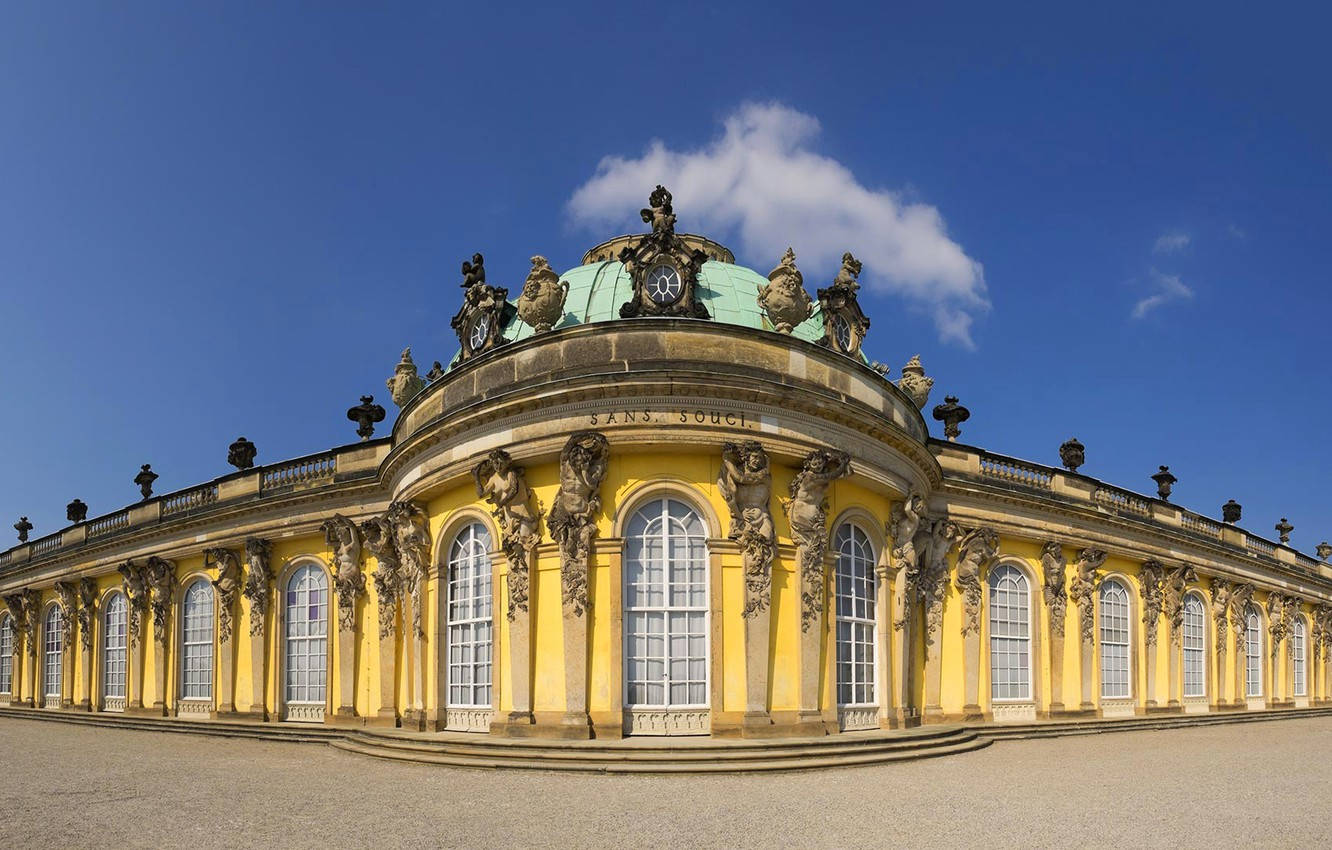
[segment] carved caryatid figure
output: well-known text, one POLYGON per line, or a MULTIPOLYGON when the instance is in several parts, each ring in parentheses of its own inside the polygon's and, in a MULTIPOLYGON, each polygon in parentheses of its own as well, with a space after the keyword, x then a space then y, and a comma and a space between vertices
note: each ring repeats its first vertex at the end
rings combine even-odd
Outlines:
POLYGON ((1217 638, 1215 644, 1218 655, 1224 656, 1226 649, 1225 631, 1227 624, 1229 606, 1233 591, 1233 586, 1231 582, 1221 578, 1214 577, 1211 581, 1211 613, 1217 638))
POLYGON ((1147 646, 1154 647, 1157 642, 1157 632, 1163 604, 1163 588, 1166 572, 1165 566, 1161 562, 1154 560, 1148 560, 1142 566, 1139 577, 1140 591, 1143 612, 1142 619, 1144 626, 1144 638, 1147 646))
POLYGON ((858 304, 858 276, 863 265, 849 252, 843 255, 841 267, 830 286, 818 290, 817 294, 824 325, 824 336, 820 344, 847 355, 854 356, 859 354, 866 334, 870 326, 870 321, 858 304))
POLYGON ((258 637, 263 635, 269 598, 271 543, 263 538, 252 537, 245 540, 246 562, 247 568, 243 593, 250 606, 250 636, 258 637))
POLYGON ((538 255, 531 258, 532 266, 516 304, 519 317, 538 334, 550 331, 563 315, 563 311, 569 288, 568 281, 561 281, 545 257, 538 255))
POLYGON ((1164 610, 1169 625, 1171 642, 1175 645, 1179 644, 1182 638, 1183 612, 1183 600, 1188 584, 1197 581, 1196 571, 1190 566, 1185 564, 1170 571, 1166 577, 1164 589, 1164 610))
POLYGON ((386 638, 394 632, 398 597, 401 584, 400 561, 396 547, 394 522, 386 516, 373 516, 362 522, 361 528, 364 544, 376 561, 376 566, 372 577, 376 591, 379 631, 380 638, 386 638))
POLYGON ((807 631, 819 621, 824 609, 824 557, 828 547, 827 515, 828 509, 826 494, 833 481, 851 474, 850 454, 840 450, 817 449, 806 455, 802 467, 789 484, 790 498, 781 502, 788 517, 793 540, 796 544, 801 577, 802 631, 807 631))
POLYGON ((932 644, 937 638, 942 625, 944 600, 947 592, 949 571, 947 558, 950 551, 963 535, 957 524, 945 517, 934 520, 930 530, 926 555, 926 566, 922 569, 919 584, 919 594, 924 610, 926 644, 932 644))
POLYGON ((539 520, 541 507, 526 482, 524 469, 513 463, 510 455, 502 449, 495 449, 473 469, 477 494, 489 502, 500 527, 501 545, 508 561, 508 588, 507 617, 512 622, 519 612, 528 608, 531 553, 539 541, 539 520))
POLYGON ((571 435, 560 454, 560 490, 547 517, 547 527, 553 539, 559 544, 562 560, 562 588, 564 605, 575 616, 582 616, 588 606, 587 563, 592 539, 596 532, 595 519, 601 510, 600 487, 608 466, 609 445, 604 435, 594 431, 581 431, 571 435))
POLYGON ((919 576, 920 560, 916 540, 917 534, 922 522, 925 507, 923 498, 917 493, 912 492, 900 503, 893 506, 887 531, 892 541, 891 554, 895 569, 907 571, 903 574, 909 590, 919 576))
POLYGON ((1062 544, 1056 541, 1047 541, 1043 546, 1041 558, 1043 583, 1042 589, 1044 600, 1049 610, 1050 629, 1053 635, 1060 638, 1064 635, 1067 603, 1066 578, 1066 562, 1062 544))
POLYGON ((1104 551, 1090 547, 1081 550, 1075 565, 1075 572, 1070 584, 1070 597, 1075 601, 1080 617, 1080 632, 1082 641, 1089 644, 1094 641, 1095 631, 1095 606, 1096 572, 1103 564, 1107 556, 1104 551))
POLYGON ((1321 603, 1315 607, 1312 614, 1315 654, 1316 660, 1326 660, 1329 656, 1329 643, 1332 639, 1332 604, 1321 603))
POLYGON ((771 597, 771 565, 775 550, 775 532, 770 509, 772 492, 771 469, 767 453, 758 441, 751 440, 740 443, 723 442, 721 469, 718 479, 718 488, 731 513, 729 537, 737 542, 741 548, 745 572, 746 591, 743 615, 747 619, 769 608, 771 597))
POLYGON ((431 539, 426 511, 418 503, 404 500, 391 503, 386 514, 393 527, 395 548, 399 559, 400 586, 403 600, 410 600, 412 608, 411 622, 414 635, 422 639, 425 634, 423 599, 431 539))
POLYGON ((242 581, 242 571, 239 561, 234 552, 224 547, 213 547, 204 550, 205 568, 216 568, 219 576, 212 583, 218 594, 218 626, 220 640, 224 642, 230 639, 233 633, 235 604, 240 592, 242 581))
POLYGON ((131 648, 137 648, 141 635, 141 623, 142 613, 148 608, 148 586, 142 565, 129 560, 117 568, 122 577, 123 589, 127 602, 127 621, 128 643, 131 648))
POLYGON ((796 266, 794 250, 788 247, 779 264, 767 275, 770 283, 759 288, 757 302, 765 311, 775 330, 780 333, 791 334, 794 328, 810 317, 814 311, 814 302, 803 287, 803 276, 796 266))
POLYGON ((674 233, 675 217, 672 209, 670 193, 659 184, 650 196, 650 208, 642 210, 643 221, 652 225, 652 232, 633 240, 622 248, 617 257, 633 281, 633 291, 629 300, 622 304, 619 311, 621 319, 643 316, 681 316, 706 319, 711 317, 707 307, 695 294, 699 274, 708 257, 701 249, 692 247, 674 233))
POLYGON ((417 368, 411 356, 411 348, 404 349, 392 376, 385 382, 395 404, 402 407, 424 388, 425 384, 424 380, 419 376, 417 368))
POLYGON ((154 635, 159 644, 166 645, 171 639, 170 631, 167 627, 176 584, 176 566, 174 562, 157 556, 147 558, 144 569, 144 576, 150 592, 150 602, 154 626, 154 635))
POLYGON ((912 357, 902 369, 902 373, 896 384, 912 401, 919 409, 923 409, 928 400, 935 379, 926 376, 918 354, 912 357))
POLYGON ((80 640, 84 650, 91 650, 93 644, 95 616, 97 601, 97 584, 92 578, 85 576, 80 579, 78 586, 79 603, 78 618, 80 629, 80 640))
POLYGON ((333 577, 338 603, 338 616, 340 629, 349 630, 354 629, 356 600, 365 592, 365 578, 361 567, 362 549, 359 531, 355 523, 340 514, 336 514, 321 525, 326 542, 333 554, 333 577))
POLYGON ((28 631, 28 616, 22 592, 18 592, 0 597, 9 613, 16 635, 26 635, 28 631))
POLYGON ((1237 654, 1243 654, 1245 645, 1244 641, 1247 624, 1247 614, 1255 589, 1253 585, 1248 583, 1235 583, 1231 592, 1230 605, 1230 617, 1231 625, 1236 637, 1237 654))
POLYGON ((1273 592, 1268 595, 1266 602, 1266 608, 1268 619, 1268 627, 1270 638, 1269 646, 1272 654, 1276 656, 1280 642, 1288 635, 1292 607, 1288 602, 1288 598, 1281 594, 1273 592))
POLYGON ((71 582, 59 581, 54 584, 54 588, 62 615, 61 627, 63 646, 69 647, 72 640, 77 608, 77 588, 71 582))
POLYGON ((992 528, 978 528, 966 533, 959 542, 959 555, 954 583, 962 596, 964 611, 963 635, 979 630, 979 621, 982 596, 981 575, 998 554, 999 536, 992 528))

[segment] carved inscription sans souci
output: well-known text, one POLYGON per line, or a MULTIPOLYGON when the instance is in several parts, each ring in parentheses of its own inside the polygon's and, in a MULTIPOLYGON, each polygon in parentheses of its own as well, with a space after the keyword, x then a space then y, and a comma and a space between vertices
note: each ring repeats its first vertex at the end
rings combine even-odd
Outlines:
POLYGON ((743 412, 728 411, 700 408, 678 408, 669 410, 627 409, 594 413, 589 416, 588 422, 589 426, 599 426, 623 424, 721 425, 747 429, 758 427, 753 417, 743 412))

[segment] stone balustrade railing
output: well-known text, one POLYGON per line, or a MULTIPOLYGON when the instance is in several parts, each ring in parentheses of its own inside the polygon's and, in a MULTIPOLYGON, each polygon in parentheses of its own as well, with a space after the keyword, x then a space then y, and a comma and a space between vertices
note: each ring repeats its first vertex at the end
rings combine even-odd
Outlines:
POLYGON ((1264 539, 1251 535, 1246 535, 1246 545, 1251 550, 1262 554, 1274 556, 1276 552, 1276 545, 1264 539))
POLYGON ((1181 511, 1181 523, 1183 527, 1198 534, 1217 540, 1222 540, 1222 524, 1218 522, 1187 511, 1181 511))
POLYGON ((1106 485, 1102 485, 1093 492, 1093 499, 1102 506, 1115 511, 1145 517, 1151 516, 1151 506, 1148 500, 1131 492, 1106 485))
POLYGON ((33 557, 37 557, 58 549, 61 546, 63 534, 57 533, 38 540, 32 543, 31 553, 33 557))
POLYGON ((987 477, 1019 484, 1037 489, 1046 490, 1050 489, 1053 470, 1013 459, 987 453, 983 453, 980 458, 981 473, 987 477))
POLYGON ((333 480, 337 470, 336 454, 330 452, 304 458, 265 468, 262 474, 260 488, 262 492, 303 484, 333 480))
POLYGON ((218 493, 218 484, 208 484, 162 497, 161 515, 167 516, 192 510, 212 504, 217 501, 218 493))
POLYGON ((129 527, 129 508, 115 513, 95 519, 87 524, 87 538, 102 537, 117 532, 129 527))

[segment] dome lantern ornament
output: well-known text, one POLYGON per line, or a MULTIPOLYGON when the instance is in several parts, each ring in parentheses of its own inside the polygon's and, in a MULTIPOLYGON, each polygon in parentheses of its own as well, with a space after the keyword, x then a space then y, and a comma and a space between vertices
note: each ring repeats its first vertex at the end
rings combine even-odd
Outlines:
POLYGON ((1294 526, 1290 524, 1287 518, 1283 517, 1274 527, 1279 536, 1279 541, 1284 544, 1289 544, 1291 532, 1294 530, 1294 526))
POLYGON ((711 319, 707 306, 697 296, 698 276, 708 257, 701 249, 689 246, 674 230, 676 218, 673 210, 671 193, 658 184, 649 199, 649 207, 640 211, 641 219, 652 226, 652 232, 635 239, 622 247, 618 257, 633 281, 633 294, 619 309, 619 317, 664 316, 711 319))
POLYGON ((958 403, 958 396, 945 396, 944 404, 936 405, 931 413, 935 420, 943 422, 945 427, 944 434, 949 442, 955 442, 960 435, 960 424, 968 420, 970 415, 970 410, 958 403))
MULTIPOLYGON (((858 276, 863 266, 849 251, 842 256, 842 265, 830 286, 818 290, 817 295, 824 322, 824 338, 818 342, 823 345, 848 356, 859 356, 862 344, 871 322, 859 307, 857 294, 859 289, 858 276)), ((923 400, 917 407, 923 407, 923 400)))
POLYGON ((464 298, 459 311, 450 322, 460 341, 459 361, 462 362, 506 343, 502 331, 518 310, 507 301, 508 288, 490 286, 486 281, 483 254, 475 253, 470 261, 463 261, 462 266, 464 298))
POLYGON ((1059 448, 1059 454, 1062 465, 1071 472, 1076 473, 1078 468, 1085 463, 1085 446, 1074 437, 1061 444, 1059 448))
POLYGON ((1222 507, 1222 511, 1223 521, 1228 524, 1235 524, 1240 522, 1242 513, 1242 505, 1238 503, 1233 499, 1229 499, 1222 507))
POLYGON ((769 285, 760 285, 757 302, 778 333, 791 334, 796 326, 812 316, 814 309, 813 301, 803 286, 803 277, 795 264, 795 253, 789 246, 779 263, 768 275, 769 285))
POLYGON ((1168 466, 1160 465, 1157 473, 1150 477, 1156 482, 1158 490, 1158 497, 1163 501, 1168 501, 1173 485, 1178 479, 1174 475, 1169 472, 1168 466))

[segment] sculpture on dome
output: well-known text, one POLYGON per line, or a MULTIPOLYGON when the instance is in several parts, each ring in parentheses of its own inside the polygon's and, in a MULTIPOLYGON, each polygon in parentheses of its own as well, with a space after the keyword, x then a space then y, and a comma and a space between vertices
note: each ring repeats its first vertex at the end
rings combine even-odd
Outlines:
POLYGON ((464 296, 462 305, 451 321, 451 326, 457 334, 461 345, 460 361, 464 361, 508 342, 502 335, 503 328, 516 313, 515 307, 507 302, 508 288, 492 286, 486 283, 483 256, 476 252, 470 262, 464 261, 462 267, 464 296))
POLYGON ((568 281, 561 281, 545 257, 538 255, 531 258, 532 268, 525 282, 516 306, 519 317, 532 328, 536 334, 548 332, 562 318, 569 287, 568 281))
POLYGON ((246 572, 245 583, 242 591, 250 606, 250 635, 261 636, 264 632, 265 621, 269 598, 269 585, 271 578, 269 561, 271 553, 271 542, 262 538, 252 537, 245 540, 246 562, 246 572))
POLYGON ((664 316, 711 319, 707 306, 696 295, 698 276, 708 257, 701 249, 691 247, 674 232, 675 217, 671 205, 671 194, 659 184, 649 198, 650 208, 642 210, 643 221, 652 224, 652 232, 630 242, 620 251, 618 257, 633 281, 633 294, 620 308, 619 317, 664 316))
POLYGON ((525 470, 512 462, 511 456, 503 449, 494 449, 474 468, 473 473, 477 494, 492 504, 492 512, 500 526, 501 546, 508 560, 508 586, 507 617, 512 622, 519 611, 528 611, 529 575, 532 554, 539 541, 540 504, 526 483, 525 470))
POLYGON ((724 442, 722 448, 722 465, 718 480, 718 488, 731 513, 730 538, 737 541, 741 548, 745 572, 746 594, 742 616, 747 619, 768 608, 771 601, 771 566, 775 550, 775 534, 770 508, 772 488, 770 463, 766 452, 758 441, 750 440, 742 443, 724 442))
POLYGON ((218 624, 220 640, 224 642, 230 639, 233 633, 235 604, 240 592, 242 577, 239 561, 234 553, 230 549, 223 547, 212 547, 204 550, 205 568, 215 567, 218 571, 218 578, 212 582, 218 596, 218 624))
POLYGON ((395 404, 402 407, 424 388, 425 383, 420 377, 416 366, 411 356, 411 348, 404 349, 391 377, 385 382, 395 404))
POLYGON ((395 548, 399 559, 400 589, 402 601, 410 601, 412 608, 411 622, 413 631, 417 638, 425 638, 424 595, 428 574, 429 551, 431 540, 427 515, 423 507, 416 502, 403 500, 390 503, 386 515, 393 524, 395 548))
POLYGON ((380 639, 390 637, 394 632, 399 590, 401 582, 393 523, 386 515, 369 517, 360 524, 364 543, 376 561, 375 571, 372 577, 376 592, 380 639))
POLYGON ((896 384, 912 401, 918 409, 923 409, 927 402, 932 387, 935 379, 926 376, 918 353, 912 357, 902 369, 902 373, 896 384))
POLYGON ((980 576, 998 555, 999 536, 993 529, 981 527, 966 533, 959 542, 959 555, 954 582, 955 586, 962 595, 964 615, 962 630, 963 635, 980 630, 980 608, 983 594, 980 576))
POLYGON ((595 431, 585 430, 573 434, 565 444, 560 457, 560 488, 546 520, 550 535, 558 543, 561 554, 562 593, 566 616, 581 617, 589 606, 587 574, 587 565, 592 539, 596 532, 595 518, 601 511, 600 486, 608 467, 609 445, 605 436, 595 431))
POLYGON ((1042 589, 1044 600, 1049 610, 1049 621, 1052 635, 1060 639, 1065 633, 1065 626, 1067 606, 1066 578, 1067 566, 1062 544, 1056 541, 1047 541, 1043 546, 1041 558, 1043 583, 1042 589))
POLYGON ((797 558, 800 569, 802 611, 801 627, 804 632, 817 624, 824 611, 825 599, 824 557, 828 547, 827 513, 829 507, 826 497, 827 491, 833 481, 851 475, 850 455, 845 451, 830 449, 817 449, 806 455, 801 469, 790 482, 790 498, 781 501, 788 516, 792 537, 797 547, 797 558))
POLYGON ((338 602, 338 618, 340 628, 345 631, 353 629, 355 621, 355 606, 358 597, 364 593, 365 579, 361 565, 361 541, 359 531, 355 523, 339 513, 321 523, 321 530, 333 555, 333 581, 338 602))
POLYGON ((858 304, 858 276, 863 265, 848 251, 843 255, 841 267, 830 286, 818 290, 817 295, 824 322, 824 336, 819 343, 847 356, 859 356, 865 336, 870 326, 870 321, 858 304))
POLYGON ((791 334, 796 326, 812 316, 814 309, 813 301, 803 286, 803 277, 795 264, 795 253, 789 246, 779 264, 767 275, 770 283, 759 288, 757 301, 778 333, 791 334))

